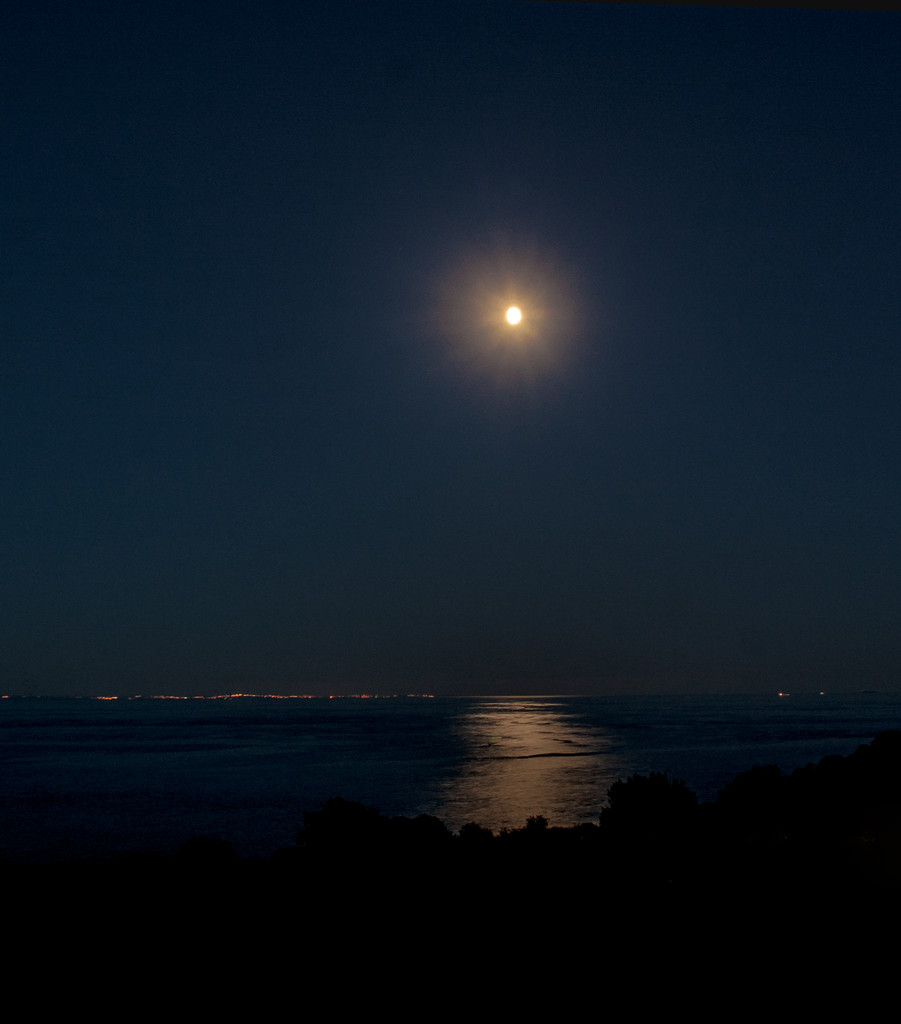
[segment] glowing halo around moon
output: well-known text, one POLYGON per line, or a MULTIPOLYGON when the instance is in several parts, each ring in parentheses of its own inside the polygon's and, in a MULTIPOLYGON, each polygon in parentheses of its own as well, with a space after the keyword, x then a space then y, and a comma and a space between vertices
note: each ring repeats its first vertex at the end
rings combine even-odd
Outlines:
POLYGON ((442 347, 434 352, 461 370, 469 385, 481 377, 504 389, 530 388, 569 372, 583 342, 581 329, 584 318, 579 271, 550 248, 524 239, 492 238, 480 245, 462 246, 443 270, 436 273, 433 298, 424 315, 427 335, 443 341, 442 347))

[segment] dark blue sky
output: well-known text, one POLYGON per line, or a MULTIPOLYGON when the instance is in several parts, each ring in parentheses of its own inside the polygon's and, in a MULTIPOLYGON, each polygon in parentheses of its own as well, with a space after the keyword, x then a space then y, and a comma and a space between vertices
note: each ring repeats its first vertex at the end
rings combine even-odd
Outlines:
POLYGON ((901 24, 898 13, 526 3, 31 3, 6 4, 0 46, 3 115, 0 520, 0 689, 7 693, 428 691, 433 692, 596 692, 896 688, 901 678, 901 401, 901 173, 901 24), (515 338, 501 318, 514 297, 526 315, 515 338))

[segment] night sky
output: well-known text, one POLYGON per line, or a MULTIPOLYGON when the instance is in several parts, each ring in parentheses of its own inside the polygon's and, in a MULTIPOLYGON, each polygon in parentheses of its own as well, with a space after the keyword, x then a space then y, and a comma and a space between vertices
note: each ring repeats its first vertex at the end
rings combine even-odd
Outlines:
POLYGON ((896 689, 901 681, 901 350, 901 14, 867 12, 539 3, 13 2, 4 5, 0 60, 3 123, 0 408, 0 690, 18 694, 283 692, 604 693, 896 689), (503 319, 513 301, 524 311, 517 329, 503 319))

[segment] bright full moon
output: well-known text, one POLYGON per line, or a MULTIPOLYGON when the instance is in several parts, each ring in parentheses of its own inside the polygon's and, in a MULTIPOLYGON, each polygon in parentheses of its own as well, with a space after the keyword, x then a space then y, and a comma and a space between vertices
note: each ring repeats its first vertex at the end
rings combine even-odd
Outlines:
POLYGON ((521 310, 515 306, 511 306, 506 312, 506 318, 509 324, 514 325, 518 324, 522 318, 521 310))

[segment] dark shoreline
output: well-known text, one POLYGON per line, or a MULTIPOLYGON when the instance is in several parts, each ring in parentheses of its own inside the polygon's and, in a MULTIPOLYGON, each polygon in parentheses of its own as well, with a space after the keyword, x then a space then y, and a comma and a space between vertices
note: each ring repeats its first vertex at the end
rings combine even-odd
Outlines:
POLYGON ((239 858, 225 839, 195 836, 170 855, 129 854, 51 863, 1 864, 12 978, 34 978, 35 965, 51 965, 54 992, 108 1002, 117 1020, 130 1002, 105 981, 110 977, 170 1009, 185 1005, 253 1016, 323 993, 310 1012, 370 1011, 377 1000, 407 1001, 404 1021, 452 997, 521 1012, 559 1013, 569 994, 600 1014, 604 997, 631 1013, 650 1008, 672 1015, 679 1006, 716 1021, 737 1007, 762 1014, 793 1006, 833 1010, 843 997, 856 1009, 896 975, 895 923, 901 904, 901 732, 888 732, 845 757, 832 755, 785 776, 772 765, 741 773, 709 803, 700 803, 686 786, 661 774, 634 775, 613 785, 598 824, 553 828, 541 817, 496 834, 473 823, 452 834, 436 817, 386 817, 370 807, 337 799, 306 815, 296 843, 264 858, 239 858))
POLYGON ((394 888, 473 884, 481 877, 557 873, 559 884, 579 885, 599 869, 654 890, 697 892, 724 888, 814 890, 825 885, 835 893, 875 889, 901 893, 901 731, 884 732, 846 757, 831 755, 784 776, 776 766, 756 767, 737 776, 713 801, 702 803, 683 783, 661 774, 635 775, 612 785, 598 823, 554 828, 538 815, 519 828, 494 833, 473 822, 454 833, 435 817, 386 817, 371 807, 337 798, 306 814, 295 843, 263 858, 239 858, 225 837, 195 836, 170 855, 130 853, 49 863, 0 861, 6 879, 87 877, 116 879, 121 884, 158 877, 174 884, 208 875, 243 880, 292 877, 339 880, 346 885, 359 873, 389 881, 394 888))
POLYGON ((196 836, 170 855, 119 854, 108 859, 0 865, 6 888, 5 919, 14 950, 7 966, 27 972, 48 961, 68 979, 67 997, 102 970, 145 987, 151 980, 169 1006, 180 1006, 187 991, 198 1004, 258 1015, 261 1005, 279 1013, 300 982, 307 995, 325 986, 329 1007, 372 1007, 374 998, 405 999, 432 1003, 464 982, 464 994, 531 1011, 557 1012, 567 991, 586 1000, 613 990, 624 1007, 706 1007, 704 1019, 721 1019, 724 1007, 739 1004, 763 1013, 787 1003, 831 1008, 841 990, 855 1004, 895 974, 895 922, 901 906, 901 732, 889 732, 845 757, 831 756, 785 776, 773 765, 740 774, 707 804, 680 782, 652 772, 615 783, 598 824, 552 828, 541 816, 498 834, 471 823, 454 835, 436 817, 389 818, 366 806, 337 799, 306 815, 296 843, 262 858, 240 858, 226 839, 196 836))

